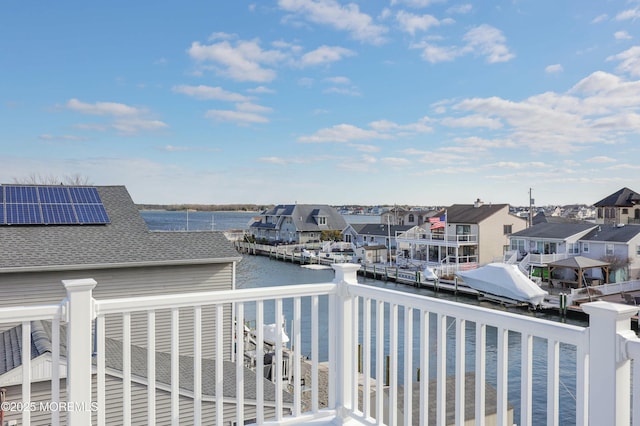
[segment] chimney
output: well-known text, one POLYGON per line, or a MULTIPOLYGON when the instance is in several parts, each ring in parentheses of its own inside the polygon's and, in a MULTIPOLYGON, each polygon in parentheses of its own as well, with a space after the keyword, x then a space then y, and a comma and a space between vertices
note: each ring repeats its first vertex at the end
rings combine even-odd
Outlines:
POLYGON ((484 205, 484 202, 479 199, 481 198, 477 198, 477 199, 474 203, 474 208, 478 208, 484 205))

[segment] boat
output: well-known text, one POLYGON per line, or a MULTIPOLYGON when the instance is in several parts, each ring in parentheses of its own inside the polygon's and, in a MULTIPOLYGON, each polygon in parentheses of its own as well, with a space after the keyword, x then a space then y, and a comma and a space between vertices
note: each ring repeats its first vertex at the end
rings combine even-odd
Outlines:
POLYGON ((540 288, 535 282, 530 279, 515 265, 503 263, 491 263, 475 269, 463 271, 459 271, 455 274, 462 279, 466 285, 476 290, 482 294, 499 298, 520 302, 525 302, 534 307, 541 306, 548 292, 540 288))

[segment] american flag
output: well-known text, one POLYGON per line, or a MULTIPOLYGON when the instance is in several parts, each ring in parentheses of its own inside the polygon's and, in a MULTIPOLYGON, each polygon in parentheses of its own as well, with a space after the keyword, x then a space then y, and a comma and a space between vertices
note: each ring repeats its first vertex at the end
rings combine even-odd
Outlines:
POLYGON ((440 228, 444 228, 446 225, 446 215, 442 215, 444 216, 437 217, 433 217, 429 218, 429 222, 431 223, 430 230, 438 229, 440 228))

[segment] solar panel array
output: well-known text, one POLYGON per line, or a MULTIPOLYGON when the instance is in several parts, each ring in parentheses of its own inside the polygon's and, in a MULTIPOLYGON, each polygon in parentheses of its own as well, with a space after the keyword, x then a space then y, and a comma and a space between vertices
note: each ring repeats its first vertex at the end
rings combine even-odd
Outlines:
POLYGON ((11 185, 2 185, 0 189, 0 225, 50 225, 105 224, 110 222, 96 187, 39 186, 11 185))

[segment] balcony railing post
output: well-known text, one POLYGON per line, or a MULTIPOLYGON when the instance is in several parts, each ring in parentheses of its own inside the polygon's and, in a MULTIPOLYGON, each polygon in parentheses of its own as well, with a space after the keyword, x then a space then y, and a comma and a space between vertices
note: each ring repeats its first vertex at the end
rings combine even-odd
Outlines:
MULTIPOLYGON (((91 424, 91 418, 92 406, 91 402, 92 386, 92 344, 91 329, 93 317, 92 289, 96 286, 96 281, 92 279, 62 280, 67 293, 67 349, 66 353, 67 361, 67 424, 71 426, 83 426, 91 424)), ((105 407, 95 407, 100 410, 105 407)))
POLYGON ((348 284, 357 284, 357 274, 361 265, 344 263, 342 264, 332 264, 335 274, 334 282, 339 287, 335 298, 336 304, 335 309, 336 321, 335 351, 336 373, 336 407, 343 420, 348 419, 355 406, 352 400, 353 389, 358 384, 353 382, 353 354, 356 347, 356 337, 353 332, 352 318, 354 298, 349 293, 348 284))
POLYGON ((588 423, 592 425, 612 425, 617 426, 630 424, 630 390, 631 362, 623 355, 623 335, 630 333, 630 318, 638 312, 638 307, 600 301, 582 304, 583 309, 589 316, 589 376, 587 381, 589 389, 588 423))

